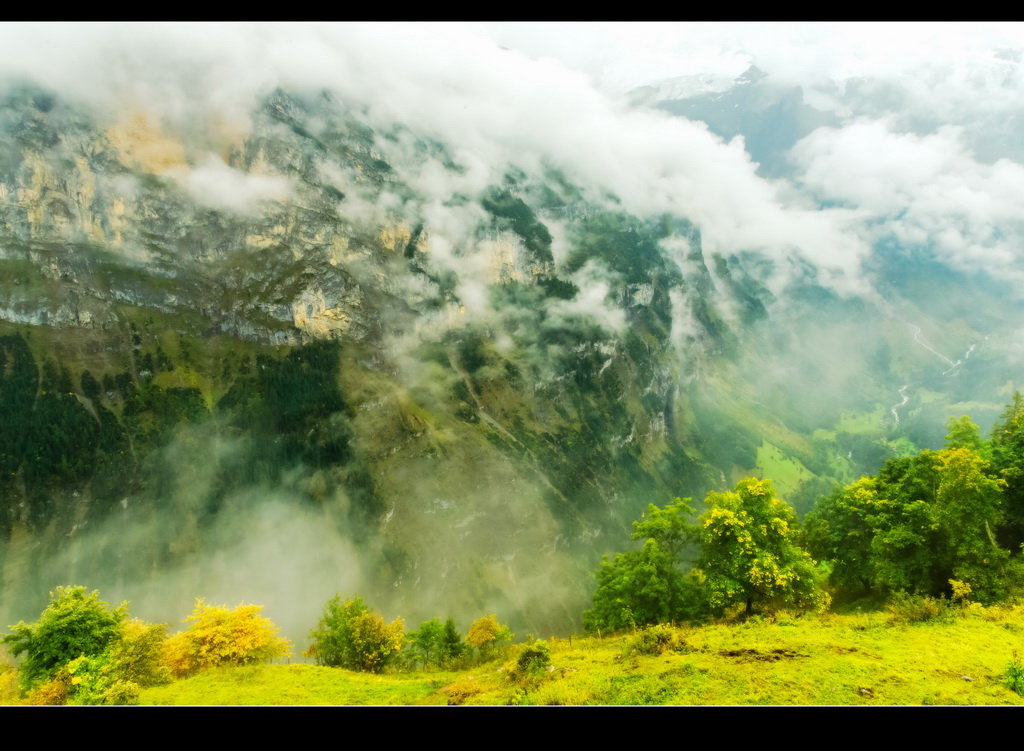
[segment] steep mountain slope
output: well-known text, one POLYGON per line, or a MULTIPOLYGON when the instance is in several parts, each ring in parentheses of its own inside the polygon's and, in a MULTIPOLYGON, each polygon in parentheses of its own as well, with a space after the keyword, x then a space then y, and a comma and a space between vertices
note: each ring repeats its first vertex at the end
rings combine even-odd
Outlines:
MULTIPOLYGON (((682 216, 633 216, 615 199, 552 168, 502 164, 503 178, 484 181, 466 156, 399 123, 384 123, 330 93, 271 92, 244 123, 210 121, 186 128, 131 109, 107 118, 39 87, 24 85, 7 90, 0 108, 0 398, 6 423, 0 451, 2 615, 10 622, 38 611, 48 589, 68 581, 101 588, 108 599, 130 598, 149 619, 174 619, 194 596, 272 603, 276 619, 299 639, 329 595, 354 591, 412 618, 499 612, 519 630, 563 632, 577 625, 600 553, 621 549, 628 524, 647 504, 724 487, 750 471, 768 475, 802 511, 832 483, 870 470, 900 445, 935 445, 951 403, 996 397, 1014 377, 994 352, 1021 312, 980 304, 996 284, 879 255, 882 294, 869 298, 838 294, 794 255, 787 286, 776 283, 776 263, 742 249, 705 255, 699 228, 682 216), (899 404, 909 383, 918 403, 899 404)), ((973 410, 982 421, 1000 409, 995 400, 973 410)))

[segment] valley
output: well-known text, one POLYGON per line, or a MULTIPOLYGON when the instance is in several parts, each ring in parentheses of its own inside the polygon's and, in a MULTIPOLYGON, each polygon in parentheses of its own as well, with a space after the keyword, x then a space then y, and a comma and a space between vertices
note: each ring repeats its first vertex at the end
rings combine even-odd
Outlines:
MULTIPOLYGON (((325 600, 360 591, 385 614, 417 623, 449 613, 461 622, 494 612, 516 632, 567 638, 581 631, 603 555, 640 551, 627 532, 647 508, 687 496, 702 501, 747 479, 769 480, 801 524, 823 499, 896 461, 943 450, 952 419, 967 415, 987 437, 1021 388, 1024 320, 1020 242, 1021 148, 1013 132, 1022 69, 1011 44, 964 58, 986 96, 950 77, 814 68, 798 53, 721 53, 716 72, 683 69, 635 75, 615 89, 610 68, 591 69, 558 46, 541 55, 522 27, 358 25, 98 27, 23 28, 26 38, 56 40, 83 52, 79 65, 55 65, 12 38, 0 72, 0 625, 33 620, 58 586, 82 585, 153 623, 177 623, 194 601, 262 603, 294 644, 303 643, 325 600)), ((593 701, 615 703, 629 695, 597 692, 593 701)))

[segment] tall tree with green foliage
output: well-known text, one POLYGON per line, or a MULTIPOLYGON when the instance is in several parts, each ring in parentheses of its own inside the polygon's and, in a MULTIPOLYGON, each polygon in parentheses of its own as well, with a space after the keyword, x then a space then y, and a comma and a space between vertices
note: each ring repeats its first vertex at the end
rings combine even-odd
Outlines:
POLYGON ((593 607, 583 613, 583 627, 588 632, 620 630, 670 621, 679 617, 682 611, 684 586, 682 574, 678 571, 672 558, 663 552, 655 538, 647 539, 642 550, 617 554, 613 561, 603 556, 600 568, 596 571, 597 587, 593 596, 593 607))
POLYGON ((875 534, 873 519, 880 509, 876 479, 872 477, 863 477, 856 482, 843 488, 838 488, 831 494, 821 499, 804 519, 804 529, 810 554, 819 560, 830 561, 832 568, 830 579, 833 584, 843 589, 858 591, 870 590, 875 579, 872 564, 872 544, 875 534))
POLYGON ((703 576, 709 604, 718 611, 736 603, 745 604, 745 614, 753 614, 755 603, 767 603, 810 608, 826 607, 829 597, 821 588, 814 561, 796 542, 797 519, 793 509, 775 496, 770 481, 747 478, 740 481, 733 492, 709 494, 705 501, 709 509, 701 516, 701 551, 697 566, 703 576))
POLYGON ((987 460, 991 458, 988 442, 981 438, 980 429, 967 415, 963 415, 960 419, 950 418, 947 425, 949 431, 946 436, 945 449, 960 448, 967 448, 978 453, 987 460))
POLYGON ((441 660, 445 663, 458 659, 466 655, 468 648, 456 626, 454 619, 450 617, 445 620, 441 636, 440 649, 441 660))
POLYGON ((593 598, 593 607, 584 613, 583 624, 587 631, 613 631, 675 620, 687 614, 686 580, 680 568, 681 557, 686 547, 696 539, 697 527, 688 521, 693 517, 692 498, 677 499, 662 509, 651 503, 640 520, 633 522, 633 540, 646 540, 642 549, 619 554, 612 560, 604 556, 600 567, 595 573, 597 585, 593 598))
POLYGON ((943 562, 953 578, 970 584, 974 593, 983 602, 992 602, 1006 595, 1004 567, 1010 553, 998 545, 995 534, 1004 517, 1002 492, 1006 481, 990 476, 990 463, 976 451, 966 447, 948 449, 939 453, 937 470, 939 481, 936 497, 936 518, 943 532, 948 560, 943 562))
POLYGON ((1001 538, 1004 547, 1011 549, 1019 549, 1024 540, 1024 395, 1016 391, 1012 400, 993 429, 991 442, 992 462, 994 468, 1006 483, 1004 493, 1006 525, 1001 538))
POLYGON ((869 587, 879 593, 913 592, 935 596, 950 592, 953 580, 968 587, 984 603, 1002 598, 1008 590, 1007 567, 1009 552, 999 541, 1007 517, 1005 497, 1010 490, 1005 477, 1012 476, 1016 454, 1013 444, 1020 399, 1016 397, 990 442, 982 439, 978 427, 967 416, 949 421, 945 450, 887 460, 876 477, 866 477, 821 501, 807 517, 807 538, 814 554, 832 562, 832 583, 847 591, 869 587))
POLYGON ((633 540, 645 540, 650 538, 656 541, 660 549, 674 561, 679 561, 685 547, 696 540, 698 533, 698 526, 690 522, 694 515, 692 498, 676 498, 674 502, 662 508, 650 503, 641 520, 632 522, 634 531, 631 536, 633 540))

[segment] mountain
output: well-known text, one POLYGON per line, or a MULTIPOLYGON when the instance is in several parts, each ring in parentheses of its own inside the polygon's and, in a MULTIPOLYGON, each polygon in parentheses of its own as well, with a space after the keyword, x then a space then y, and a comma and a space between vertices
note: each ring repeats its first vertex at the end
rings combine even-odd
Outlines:
POLYGON ((705 122, 717 134, 727 141, 742 134, 745 147, 758 168, 759 173, 769 178, 777 178, 792 173, 787 159, 789 150, 804 137, 820 127, 836 126, 842 121, 835 112, 818 109, 805 102, 801 87, 776 84, 759 68, 752 66, 734 81, 691 76, 670 79, 635 89, 629 94, 633 104, 651 106, 674 115, 705 122))
MULTIPOLYGON (((633 212, 617 195, 533 158, 491 166, 486 180, 467 151, 325 91, 272 90, 240 121, 175 122, 129 106, 103 113, 38 85, 23 83, 4 90, 0 108, 0 398, 6 422, 0 445, 0 559, 5 623, 38 613, 52 587, 69 582, 100 588, 107 600, 126 598, 149 620, 175 620, 194 597, 267 603, 276 620, 300 641, 328 597, 358 591, 379 608, 411 619, 500 613, 518 632, 567 632, 578 626, 601 554, 623 549, 630 524, 649 504, 726 488, 747 473, 767 475, 802 513, 836 481, 850 481, 896 452, 941 445, 948 415, 966 412, 991 425, 1017 380, 1009 350, 1023 310, 1004 282, 879 243, 867 263, 878 283, 870 294, 844 294, 797 254, 775 259, 743 246, 706 252, 700 225, 684 215, 633 212)), ((738 125, 796 117, 806 130, 818 121, 791 91, 765 109, 750 79, 680 111, 689 116, 735 106, 738 125)))

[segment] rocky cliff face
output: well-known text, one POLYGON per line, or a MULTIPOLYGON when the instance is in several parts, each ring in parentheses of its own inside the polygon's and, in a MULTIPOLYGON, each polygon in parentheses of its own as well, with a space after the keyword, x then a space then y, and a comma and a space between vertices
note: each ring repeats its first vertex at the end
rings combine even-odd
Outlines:
MULTIPOLYGON (((386 594, 427 617, 436 601, 457 612, 503 610, 535 628, 569 628, 582 608, 595 553, 647 502, 675 496, 685 484, 699 491, 715 478, 688 430, 678 383, 686 366, 675 347, 676 314, 690 320, 684 276, 659 244, 678 230, 602 209, 564 185, 511 170, 501 183, 438 204, 411 184, 431 170, 460 174, 437 145, 371 131, 327 97, 300 99, 278 91, 264 102, 243 132, 171 133, 139 112, 116 123, 103 122, 40 90, 22 87, 5 95, 0 178, 0 306, 9 369, 17 359, 35 383, 9 391, 27 421, 63 435, 63 422, 85 413, 111 433, 95 452, 51 436, 10 442, 4 488, 4 580, 11 593, 62 582, 73 572, 133 591, 240 544, 246 550, 275 545, 264 536, 245 542, 246 506, 257 519, 271 496, 285 514, 322 528, 272 558, 298 576, 311 549, 345 550, 346 565, 305 574, 319 594, 356 586, 386 594), (41 405, 51 385, 40 369, 52 369, 69 400, 46 412, 41 405), (97 478, 119 461, 118 481, 97 478), (240 471, 240 454, 258 468, 240 471), (75 471, 61 471, 74 453, 75 471)), ((689 248, 688 263, 706 277, 696 232, 684 223, 679 240, 689 248)), ((228 585, 186 579, 176 584, 186 598, 228 585)), ((713 335, 691 331, 686 340, 713 342, 713 335)))

